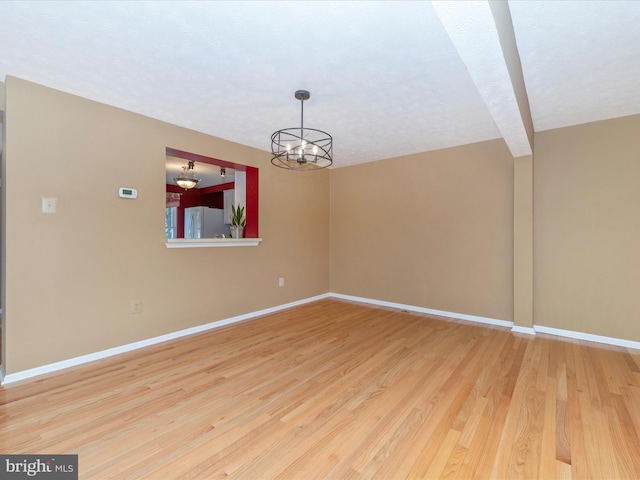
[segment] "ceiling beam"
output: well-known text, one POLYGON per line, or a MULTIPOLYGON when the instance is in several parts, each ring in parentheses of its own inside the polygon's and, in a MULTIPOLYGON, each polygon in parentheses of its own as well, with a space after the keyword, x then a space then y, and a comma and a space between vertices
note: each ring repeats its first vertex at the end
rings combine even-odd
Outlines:
POLYGON ((433 7, 469 73, 505 142, 514 157, 532 155, 533 127, 519 57, 507 2, 491 2, 483 1, 432 1, 433 7))

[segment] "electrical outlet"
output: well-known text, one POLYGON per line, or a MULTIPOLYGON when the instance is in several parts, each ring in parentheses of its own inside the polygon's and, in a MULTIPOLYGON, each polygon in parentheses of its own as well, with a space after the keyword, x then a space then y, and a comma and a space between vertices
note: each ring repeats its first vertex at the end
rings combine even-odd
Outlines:
POLYGON ((42 198, 42 213, 56 213, 57 209, 57 198, 43 197, 42 198))
POLYGON ((279 287, 284 287, 285 283, 285 281, 284 277, 280 277, 279 280, 279 287))
POLYGON ((142 307, 141 300, 132 300, 130 303, 130 314, 141 314, 142 312, 142 307))

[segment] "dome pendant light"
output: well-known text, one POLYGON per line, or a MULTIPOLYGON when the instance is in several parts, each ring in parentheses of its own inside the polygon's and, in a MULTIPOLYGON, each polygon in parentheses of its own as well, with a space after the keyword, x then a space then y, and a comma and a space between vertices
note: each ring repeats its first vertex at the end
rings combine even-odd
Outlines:
POLYGON ((310 93, 305 90, 297 90, 294 97, 301 101, 301 124, 299 128, 288 128, 276 131, 271 137, 272 158, 271 163, 278 167, 291 170, 312 170, 329 167, 332 163, 332 136, 323 131, 304 127, 303 118, 303 107, 304 101, 310 99, 310 93))
POLYGON ((187 166, 182 166, 183 172, 178 177, 174 179, 179 186, 187 190, 194 188, 201 179, 195 178, 194 165, 194 161, 189 161, 187 166))

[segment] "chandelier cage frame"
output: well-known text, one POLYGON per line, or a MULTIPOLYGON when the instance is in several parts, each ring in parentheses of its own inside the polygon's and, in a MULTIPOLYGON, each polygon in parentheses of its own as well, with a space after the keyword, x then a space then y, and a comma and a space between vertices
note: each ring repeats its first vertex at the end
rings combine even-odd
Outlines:
POLYGON ((294 97, 301 101, 301 114, 300 127, 287 128, 276 131, 271 137, 271 147, 273 156, 270 161, 275 167, 291 170, 314 170, 329 167, 333 162, 332 136, 321 130, 304 127, 304 101, 310 99, 310 93, 305 90, 297 90, 294 97))

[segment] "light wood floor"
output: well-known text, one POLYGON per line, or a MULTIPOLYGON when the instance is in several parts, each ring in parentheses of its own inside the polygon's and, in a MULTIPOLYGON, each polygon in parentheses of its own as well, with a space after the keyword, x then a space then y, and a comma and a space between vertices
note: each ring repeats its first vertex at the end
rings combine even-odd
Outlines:
POLYGON ((517 336, 508 330, 331 300, 324 300, 243 323, 0 388, 0 453, 78 453, 81 479, 216 479, 295 479, 511 478, 640 479, 640 352, 542 336, 517 336))

